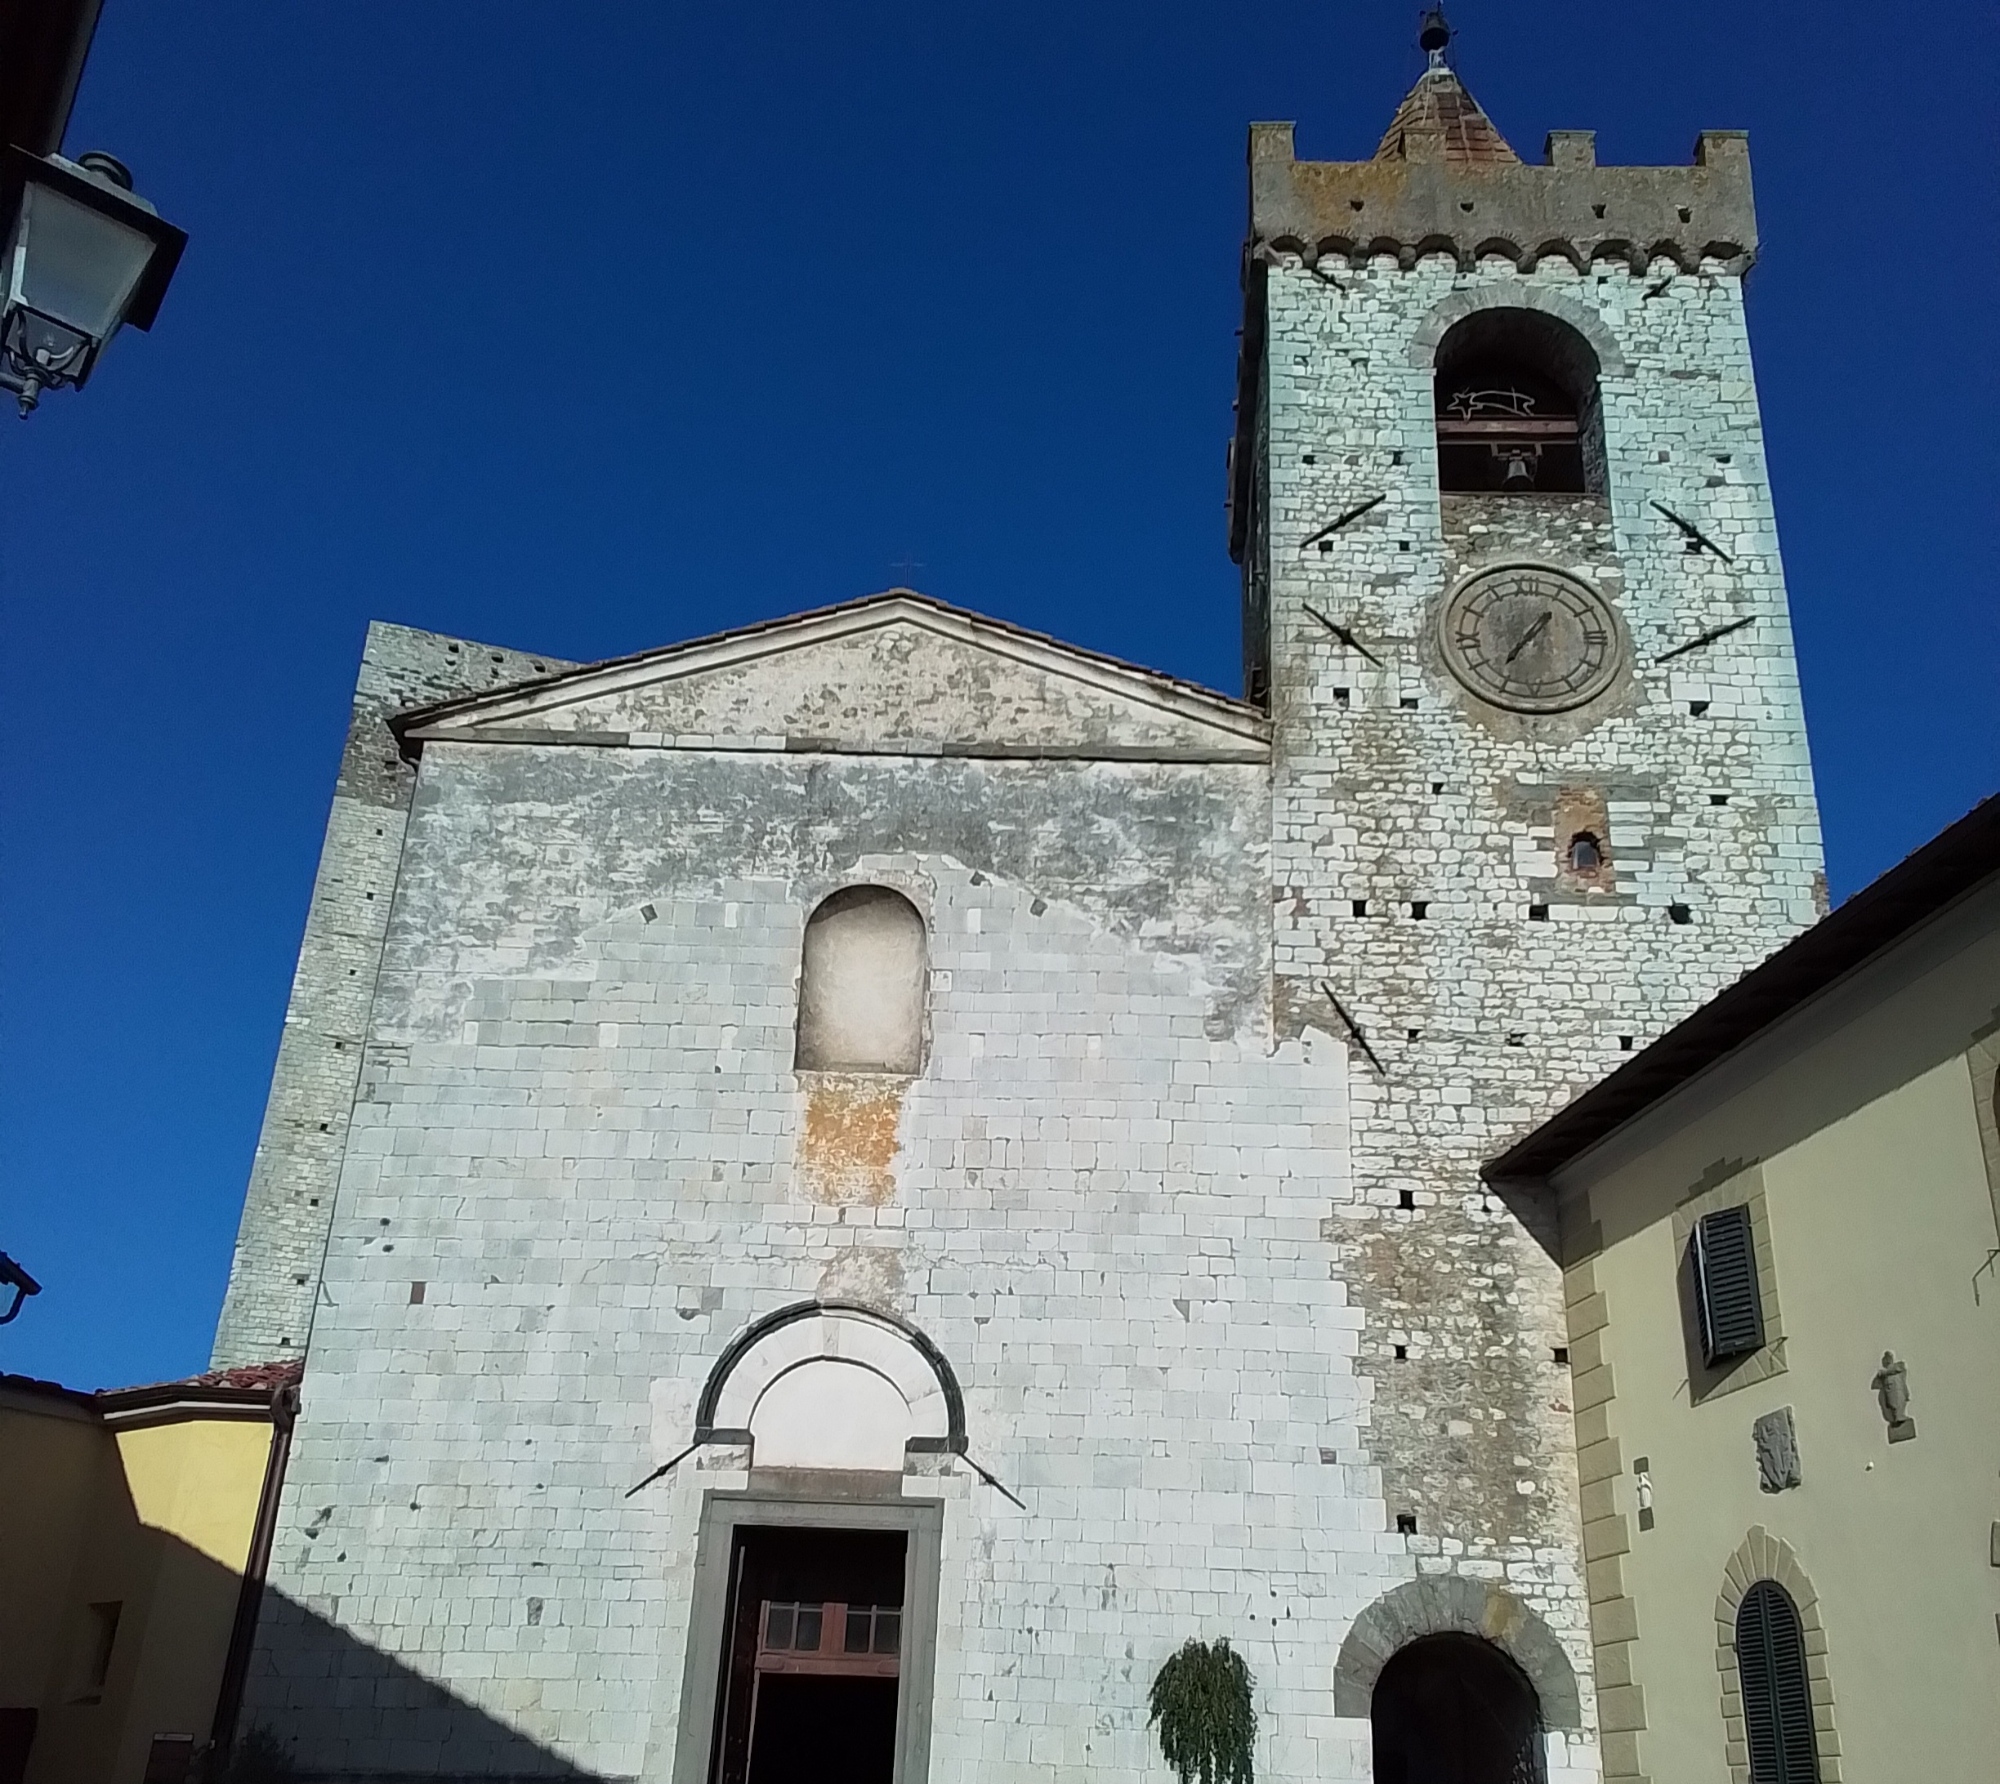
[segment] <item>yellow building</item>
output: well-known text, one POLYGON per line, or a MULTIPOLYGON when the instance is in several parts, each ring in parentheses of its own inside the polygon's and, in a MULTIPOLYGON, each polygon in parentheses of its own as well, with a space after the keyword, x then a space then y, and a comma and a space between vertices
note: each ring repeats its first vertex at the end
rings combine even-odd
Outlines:
POLYGON ((296 1395, 297 1363, 225 1371, 183 1382, 93 1395, 13 1376, 0 1377, 0 1784, 177 1784, 217 1737, 226 1745, 241 1689, 296 1395))
POLYGON ((1495 1189, 1560 1207, 1587 1568, 1608 1778, 1715 1784, 1991 1778, 2000 1764, 2000 1073, 2000 799, 1992 799, 1781 951, 1487 1167, 1495 1189))

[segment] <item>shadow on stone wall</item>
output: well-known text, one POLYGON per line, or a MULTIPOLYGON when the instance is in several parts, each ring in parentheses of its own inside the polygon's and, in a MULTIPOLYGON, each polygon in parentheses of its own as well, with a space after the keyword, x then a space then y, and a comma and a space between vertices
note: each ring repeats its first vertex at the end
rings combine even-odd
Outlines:
POLYGON ((1541 1184, 1493 1180, 1481 1184, 1486 1195, 1502 1202, 1515 1217, 1524 1231, 1542 1250, 1550 1260, 1560 1266, 1565 1262, 1560 1215, 1554 1193, 1541 1184))
POLYGON ((225 1674, 224 1645, 242 1586, 241 1574, 167 1532, 139 1523, 119 1485, 131 1527, 118 1544, 100 1523, 92 1557, 40 1620, 15 1627, 48 1648, 50 1674, 59 1687, 70 1675, 57 1661, 74 1658, 82 1605, 98 1598, 121 1605, 105 1691, 81 1696, 71 1687, 13 1706, 6 1725, 28 1784, 138 1783, 143 1778, 178 1784, 476 1784, 557 1779, 630 1784, 579 1766, 269 1587, 265 1590, 243 1703, 236 1724, 235 1766, 215 1757, 217 1681, 225 1674), (243 1747, 256 1730, 264 1734, 286 1763, 253 1763, 243 1747))
POLYGON ((260 1730, 286 1752, 297 1784, 490 1784, 502 1781, 564 1779, 616 1784, 609 1775, 586 1770, 417 1673, 407 1665, 271 1588, 266 1589, 239 1729, 260 1730))

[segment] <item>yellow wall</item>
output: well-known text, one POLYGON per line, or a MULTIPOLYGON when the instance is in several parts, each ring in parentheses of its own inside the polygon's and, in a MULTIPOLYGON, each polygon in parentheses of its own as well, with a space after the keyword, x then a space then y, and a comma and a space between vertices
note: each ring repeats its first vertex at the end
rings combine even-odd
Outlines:
POLYGON ((208 1737, 270 1452, 269 1418, 177 1414, 154 1423, 108 1429, 90 1413, 78 1418, 67 1404, 12 1393, 0 1402, 0 1690, 6 1703, 38 1706, 40 1719, 28 1773, 29 1784, 139 1784, 156 1733, 208 1737), (109 1677, 94 1702, 83 1688, 89 1641, 89 1605, 122 1604, 109 1677))
POLYGON ((54 1687, 54 1626, 66 1611, 79 1548, 108 1439, 89 1414, 45 1403, 11 1391, 0 1391, 0 1705, 40 1706, 54 1687))
POLYGON ((1595 1514, 1592 1581, 1600 1643, 1637 1629, 1636 1642, 1601 1650, 1615 1687, 1626 1668, 1644 1701, 1638 1775, 1676 1784, 1727 1784, 1714 1611, 1726 1563, 1755 1525, 1790 1543, 1820 1602, 1841 1776, 1849 1780, 1988 1777, 2000 1762, 2000 1570, 1990 1566, 1991 1531, 2000 1514, 2000 1281, 1974 1275, 2000 1242, 1974 1096, 1992 1097, 1991 1068, 1975 1039, 2000 1018, 2000 900, 1987 896, 1951 915, 1560 1175, 1573 1280, 1600 1296, 1576 1347, 1580 1450, 1595 1514), (1672 1214, 1699 1182, 1759 1162, 1785 1347, 1785 1372, 1691 1403, 1672 1214), (1760 1492, 1750 1426, 1761 1413, 1794 1408, 1803 1484, 1776 1494, 1760 1492), (1891 1445, 1870 1382, 1886 1349, 1908 1364, 1916 1440, 1891 1445), (1632 1466, 1649 1459, 1657 1525, 1638 1529, 1632 1466))

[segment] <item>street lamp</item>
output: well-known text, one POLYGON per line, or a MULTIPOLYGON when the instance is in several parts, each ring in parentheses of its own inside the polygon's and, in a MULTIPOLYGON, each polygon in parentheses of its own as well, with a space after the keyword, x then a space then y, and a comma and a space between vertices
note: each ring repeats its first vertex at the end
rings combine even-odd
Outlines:
POLYGON ((0 218, 13 218, 0 275, 0 386, 16 393, 23 417, 33 410, 43 390, 84 385, 104 347, 122 324, 150 328, 187 240, 184 232, 160 218, 153 206, 132 192, 128 170, 109 154, 86 154, 77 161, 8 146, 0 166, 0 218))
POLYGON ((41 1285, 23 1268, 4 1252, 0 1252, 0 1290, 13 1289, 13 1299, 5 1313, 0 1315, 0 1324, 11 1323, 19 1313, 26 1298, 41 1292, 41 1285))

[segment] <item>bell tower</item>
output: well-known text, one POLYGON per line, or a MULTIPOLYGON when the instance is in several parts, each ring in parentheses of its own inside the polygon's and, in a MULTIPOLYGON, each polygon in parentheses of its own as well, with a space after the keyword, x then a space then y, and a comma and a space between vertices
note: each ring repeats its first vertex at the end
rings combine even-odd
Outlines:
MULTIPOLYGON (((1825 905, 1817 818, 1744 311, 1744 282, 1758 250, 1744 134, 1703 131, 1686 167, 1600 167, 1590 131, 1551 131, 1540 165, 1519 157, 1450 66, 1445 20, 1431 13, 1420 39, 1428 62, 1367 160, 1300 162, 1290 123, 1252 126, 1242 357, 1230 477, 1230 549, 1242 568, 1246 694, 1268 706, 1274 729, 1274 999, 1281 1036, 1319 1025, 1350 1041, 1356 1198, 1327 1222, 1338 1273, 1366 1315, 1357 1366, 1375 1385, 1367 1452, 1404 1545, 1433 1569, 1493 1563, 1561 1634, 1581 1676, 1591 1670, 1584 1599, 1617 1599, 1617 1556, 1597 1552, 1610 1485, 1590 1444, 1588 1312, 1566 1319, 1563 1270, 1590 1242, 1480 1178, 1482 1161, 1814 920, 1825 905)), ((1606 1771, 1619 1776, 1617 1681, 1603 1678, 1606 1771)))

